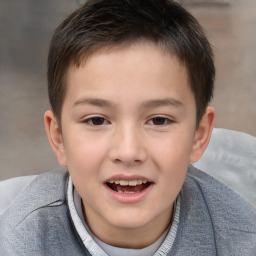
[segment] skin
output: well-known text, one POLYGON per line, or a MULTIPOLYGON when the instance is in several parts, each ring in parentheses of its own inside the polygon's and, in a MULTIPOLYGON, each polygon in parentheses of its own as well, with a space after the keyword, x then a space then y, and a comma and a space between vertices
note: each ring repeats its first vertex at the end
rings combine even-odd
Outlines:
POLYGON ((169 225, 173 209, 173 204, 183 185, 189 163, 199 160, 208 144, 213 126, 215 113, 213 107, 208 107, 198 127, 196 127, 196 106, 194 96, 189 86, 186 68, 175 56, 165 52, 153 43, 145 42, 123 47, 117 47, 99 50, 89 57, 80 67, 70 66, 67 78, 68 88, 62 111, 61 130, 54 115, 50 110, 45 113, 45 125, 50 143, 58 159, 60 165, 68 167, 74 184, 83 201, 85 218, 91 230, 99 239, 114 246, 130 248, 142 248, 151 244, 159 238, 169 225), (140 200, 122 201, 116 199, 108 190, 105 185, 107 180, 114 176, 129 179, 138 175, 152 182, 149 190, 140 200))

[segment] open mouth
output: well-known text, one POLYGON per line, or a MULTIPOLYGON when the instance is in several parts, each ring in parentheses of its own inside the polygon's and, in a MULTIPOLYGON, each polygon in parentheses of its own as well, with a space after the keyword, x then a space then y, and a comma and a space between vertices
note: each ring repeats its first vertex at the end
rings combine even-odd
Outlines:
POLYGON ((135 193, 139 193, 146 189, 147 188, 153 183, 145 180, 111 180, 107 182, 106 181, 106 185, 112 190, 118 193, 127 193, 125 194, 131 193, 129 194, 135 193))

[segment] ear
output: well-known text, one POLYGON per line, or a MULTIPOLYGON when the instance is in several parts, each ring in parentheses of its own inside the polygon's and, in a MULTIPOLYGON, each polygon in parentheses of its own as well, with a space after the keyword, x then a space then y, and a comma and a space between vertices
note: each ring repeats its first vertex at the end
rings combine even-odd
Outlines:
POLYGON ((44 119, 45 128, 48 138, 50 145, 56 156, 60 165, 63 166, 67 166, 65 151, 62 134, 61 130, 59 126, 56 118, 54 114, 51 110, 49 110, 45 112, 44 119))
POLYGON ((207 147, 210 140, 212 131, 213 129, 215 117, 215 111, 213 107, 208 106, 203 117, 202 118, 196 131, 195 134, 192 151, 190 157, 190 162, 193 163, 199 161, 207 147))

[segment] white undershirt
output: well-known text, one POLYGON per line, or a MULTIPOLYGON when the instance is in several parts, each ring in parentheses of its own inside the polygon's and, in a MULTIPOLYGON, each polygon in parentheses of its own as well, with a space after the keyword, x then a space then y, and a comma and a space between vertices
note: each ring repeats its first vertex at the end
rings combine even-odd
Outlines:
POLYGON ((123 248, 115 247, 105 243, 96 237, 90 230, 84 219, 82 208, 81 198, 76 190, 73 186, 72 181, 70 176, 68 188, 68 205, 70 210, 71 216, 77 231, 86 247, 91 254, 97 256, 105 256, 109 255, 114 256, 123 256, 127 255, 132 256, 148 256, 152 255, 156 256, 161 255, 166 255, 171 248, 175 238, 179 220, 180 202, 180 197, 178 197, 174 218, 171 228, 167 229, 158 240, 146 248, 138 249, 123 248))

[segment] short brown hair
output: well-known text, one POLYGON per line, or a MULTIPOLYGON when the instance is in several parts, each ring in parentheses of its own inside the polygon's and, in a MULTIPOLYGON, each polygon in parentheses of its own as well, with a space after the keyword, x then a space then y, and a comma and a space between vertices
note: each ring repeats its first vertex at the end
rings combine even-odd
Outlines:
POLYGON ((195 97, 197 112, 197 124, 199 123, 213 94, 215 73, 214 60, 212 49, 201 27, 194 17, 179 4, 170 0, 89 0, 84 6, 74 12, 61 23, 54 33, 50 46, 48 58, 48 91, 50 103, 57 120, 61 123, 61 112, 67 88, 66 77, 67 71, 71 63, 79 66, 84 59, 100 48, 112 46, 119 44, 129 44, 142 40, 154 42, 170 52, 175 54, 186 67, 190 81, 190 85, 195 97))

